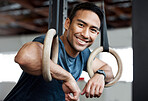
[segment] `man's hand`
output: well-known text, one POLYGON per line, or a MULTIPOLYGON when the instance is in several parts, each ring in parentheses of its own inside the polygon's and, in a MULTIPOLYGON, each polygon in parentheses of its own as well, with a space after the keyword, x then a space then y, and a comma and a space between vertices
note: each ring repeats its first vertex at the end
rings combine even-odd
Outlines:
POLYGON ((84 95, 84 93, 87 98, 90 97, 90 98, 95 97, 100 97, 103 91, 105 83, 104 79, 104 75, 100 74, 95 74, 87 83, 84 88, 81 94, 82 95, 84 95))
POLYGON ((81 91, 80 90, 74 78, 71 79, 64 82, 63 83, 62 87, 64 92, 65 92, 65 100, 68 101, 77 101, 79 97, 81 91), (71 96, 71 94, 72 94, 72 95, 71 96))

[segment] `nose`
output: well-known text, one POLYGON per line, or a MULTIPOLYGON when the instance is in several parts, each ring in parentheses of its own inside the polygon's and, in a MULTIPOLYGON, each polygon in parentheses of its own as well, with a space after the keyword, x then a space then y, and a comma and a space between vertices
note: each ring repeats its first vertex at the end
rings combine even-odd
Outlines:
POLYGON ((82 34, 84 38, 89 38, 90 37, 89 30, 87 27, 85 30, 84 28, 82 34))

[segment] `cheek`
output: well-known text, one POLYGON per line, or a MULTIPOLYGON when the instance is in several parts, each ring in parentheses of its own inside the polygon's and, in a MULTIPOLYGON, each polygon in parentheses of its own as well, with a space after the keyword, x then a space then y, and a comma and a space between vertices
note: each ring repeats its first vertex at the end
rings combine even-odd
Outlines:
POLYGON ((73 30, 69 30, 68 35, 67 33, 67 38, 71 44, 73 44, 74 38, 73 30))
POLYGON ((73 27, 74 28, 69 29, 68 39, 69 37, 70 41, 73 41, 75 39, 74 35, 75 37, 75 33, 76 35, 78 31, 77 29, 73 27))
POLYGON ((91 36, 92 43, 93 42, 96 40, 97 36, 98 35, 95 35, 91 36))
POLYGON ((74 33, 78 33, 82 31, 82 27, 81 29, 78 25, 74 24, 71 29, 72 29, 73 34, 74 33))

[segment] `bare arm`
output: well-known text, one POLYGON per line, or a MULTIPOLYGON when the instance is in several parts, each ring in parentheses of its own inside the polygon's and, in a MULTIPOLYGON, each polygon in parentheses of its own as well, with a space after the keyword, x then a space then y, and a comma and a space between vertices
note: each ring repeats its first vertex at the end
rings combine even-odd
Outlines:
MULTIPOLYGON (((43 45, 41 43, 37 42, 30 42, 28 43, 27 43, 20 49, 15 58, 15 62, 17 62, 21 67, 24 71, 32 75, 41 75, 42 73, 42 53, 43 45)), ((50 61, 51 69, 51 75, 55 78, 59 80, 63 80, 67 79, 69 78, 66 78, 71 76, 71 74, 62 68, 58 65, 54 63, 54 62, 50 60, 49 63, 50 61), (52 68, 53 67, 55 68, 52 68)))
MULTIPOLYGON (((28 73, 32 75, 42 75, 42 54, 43 44, 42 44, 38 42, 29 42, 25 44, 24 44, 15 57, 15 62, 18 63, 23 70, 23 71, 28 73)), ((65 93, 65 94, 69 96, 68 98, 73 100, 77 100, 79 96, 80 92, 80 90, 75 80, 71 74, 65 70, 60 66, 56 64, 51 60, 49 61, 50 63, 50 70, 52 77, 59 80, 63 80, 64 81, 63 84, 63 89, 65 93), (73 93, 74 96, 70 96, 69 92, 70 93, 73 93)))
POLYGON ((105 82, 109 82, 114 78, 113 74, 112 69, 109 65, 102 61, 96 58, 95 59, 93 62, 93 65, 92 66, 94 74, 98 69, 99 71, 99 69, 104 71, 106 75, 105 82))
POLYGON ((84 88, 81 94, 83 95, 84 93, 86 97, 92 97, 90 98, 95 97, 100 97, 102 93, 104 88, 105 82, 109 82, 114 78, 111 67, 102 61, 96 58, 95 59, 92 64, 93 71, 95 74, 94 75, 87 83, 84 88), (95 73, 96 71, 100 69, 100 70, 104 70, 104 71, 106 75, 106 78, 104 78, 104 75, 95 73))
POLYGON ((41 75, 41 68, 42 54, 42 50, 40 50, 44 47, 38 42, 29 42, 25 44, 24 44, 21 49, 20 49, 15 57, 15 62, 19 64, 23 71, 24 71, 32 75, 41 75))

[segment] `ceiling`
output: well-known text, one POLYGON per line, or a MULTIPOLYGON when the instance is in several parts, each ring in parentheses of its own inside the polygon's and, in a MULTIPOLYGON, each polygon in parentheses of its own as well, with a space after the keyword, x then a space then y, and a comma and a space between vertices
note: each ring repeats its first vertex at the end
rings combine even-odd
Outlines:
MULTIPOLYGON (((49 6, 49 0, 0 0, 0 36, 20 35, 25 34, 31 34, 46 33, 48 28, 48 24, 49 6)), ((110 29, 120 28, 127 27, 131 26, 131 22, 132 12, 131 14, 132 9, 132 5, 131 0, 105 0, 105 10, 107 23, 107 27, 110 29)), ((99 4, 101 0, 68 0, 68 11, 70 11, 74 4, 75 5, 77 3, 87 1, 91 2, 95 2, 99 4)))

